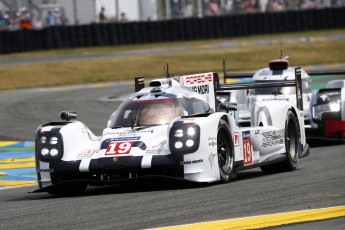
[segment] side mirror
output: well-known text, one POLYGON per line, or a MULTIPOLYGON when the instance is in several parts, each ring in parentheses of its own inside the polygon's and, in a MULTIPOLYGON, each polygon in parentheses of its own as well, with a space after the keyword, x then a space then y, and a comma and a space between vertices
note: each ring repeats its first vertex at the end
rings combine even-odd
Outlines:
POLYGON ((71 111, 62 111, 60 114, 61 119, 67 121, 73 120, 77 119, 77 112, 71 111))
POLYGON ((224 103, 220 103, 219 106, 219 111, 224 111, 224 110, 228 113, 230 111, 237 111, 237 103, 231 102, 222 102, 224 103))

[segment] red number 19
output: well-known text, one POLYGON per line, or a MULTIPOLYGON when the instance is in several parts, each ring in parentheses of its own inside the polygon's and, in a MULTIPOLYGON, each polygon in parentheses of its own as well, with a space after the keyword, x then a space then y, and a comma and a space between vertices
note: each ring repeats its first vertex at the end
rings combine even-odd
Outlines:
POLYGON ((108 146, 108 147, 105 154, 108 155, 125 154, 129 154, 130 150, 132 146, 133 142, 111 142, 108 146))

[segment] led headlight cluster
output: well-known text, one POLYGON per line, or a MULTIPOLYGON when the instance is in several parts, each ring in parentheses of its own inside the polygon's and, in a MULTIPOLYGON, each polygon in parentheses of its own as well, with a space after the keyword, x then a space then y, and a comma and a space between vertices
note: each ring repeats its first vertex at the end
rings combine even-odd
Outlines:
POLYGON ((175 153, 181 152, 190 153, 195 152, 199 148, 200 136, 200 128, 198 125, 190 123, 175 123, 171 129, 170 131, 169 140, 169 146, 172 152, 177 152, 175 153))
POLYGON ((312 113, 313 119, 318 120, 322 120, 322 116, 324 113, 328 113, 330 112, 335 113, 339 112, 341 108, 340 99, 340 92, 330 91, 328 92, 323 92, 319 93, 317 104, 312 107, 312 113))
POLYGON ((38 153, 41 160, 50 160, 60 158, 58 157, 62 155, 62 141, 60 134, 52 133, 40 133, 38 137, 37 143, 38 145, 38 153))

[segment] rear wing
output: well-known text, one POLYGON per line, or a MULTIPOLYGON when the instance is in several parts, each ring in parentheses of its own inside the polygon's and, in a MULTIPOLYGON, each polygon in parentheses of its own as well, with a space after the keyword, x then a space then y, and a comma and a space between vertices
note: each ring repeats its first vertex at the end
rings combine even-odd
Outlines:
POLYGON ((196 74, 181 76, 179 77, 179 81, 182 86, 185 86, 190 88, 194 91, 200 94, 204 101, 206 101, 215 112, 216 110, 216 91, 219 87, 219 78, 218 73, 212 72, 208 72, 210 73, 204 73, 196 74))
POLYGON ((241 83, 235 84, 222 84, 216 89, 216 93, 227 92, 230 90, 237 90, 250 89, 261 88, 282 87, 288 87, 295 86, 296 88, 296 96, 297 108, 302 111, 303 111, 302 87, 302 82, 301 69, 300 67, 296 67, 295 70, 295 80, 278 81, 260 82, 241 83))
MULTIPOLYGON (((240 73, 228 73, 227 70, 226 60, 227 59, 223 58, 223 82, 226 83, 227 81, 227 79, 237 79, 252 78, 255 73, 248 72, 240 73)), ((325 75, 329 76, 330 75, 340 75, 345 76, 345 71, 344 69, 340 70, 325 70, 319 69, 321 70, 310 70, 306 71, 310 76, 314 76, 325 75)))
MULTIPOLYGON (((216 89, 219 88, 219 78, 218 73, 212 72, 208 72, 210 73, 202 73, 173 77, 169 77, 170 79, 174 79, 178 81, 181 86, 189 87, 190 88, 194 91, 201 95, 201 97, 204 101, 208 103, 213 110, 216 110, 216 89)), ((144 77, 136 77, 135 80, 135 92, 139 91, 145 87, 144 81, 144 77)), ((166 82, 170 82, 172 81, 168 81, 166 82)))
POLYGON ((306 71, 310 76, 327 75, 341 75, 345 76, 345 71, 344 69, 342 70, 312 70, 306 71))

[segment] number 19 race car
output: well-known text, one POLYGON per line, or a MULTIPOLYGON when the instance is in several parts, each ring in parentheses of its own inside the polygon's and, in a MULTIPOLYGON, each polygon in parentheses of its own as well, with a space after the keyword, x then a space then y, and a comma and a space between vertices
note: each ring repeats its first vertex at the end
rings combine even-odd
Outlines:
MULTIPOLYGON (((263 84, 219 85, 218 73, 203 73, 178 77, 153 80, 144 88, 144 78, 136 78, 136 92, 123 102, 111 116, 101 136, 95 136, 86 125, 76 119, 76 112, 62 112, 61 117, 64 121, 51 122, 43 124, 37 128, 35 143, 36 163, 39 189, 33 192, 46 192, 57 195, 73 195, 82 193, 89 185, 103 185, 119 183, 133 179, 148 176, 172 177, 194 182, 228 182, 239 171, 259 166, 265 172, 288 171, 296 169, 299 159, 309 154, 309 147, 305 140, 305 134, 301 90, 301 78, 297 81, 289 81, 279 84, 286 87, 297 86, 297 107, 286 101, 275 101, 255 102, 251 114, 251 126, 241 128, 236 125, 236 117, 231 116, 236 109, 236 104, 226 102, 222 103, 216 100, 216 94, 222 91, 261 87, 277 87, 277 85, 263 84)), ((299 68, 297 74, 302 75, 299 68)))

